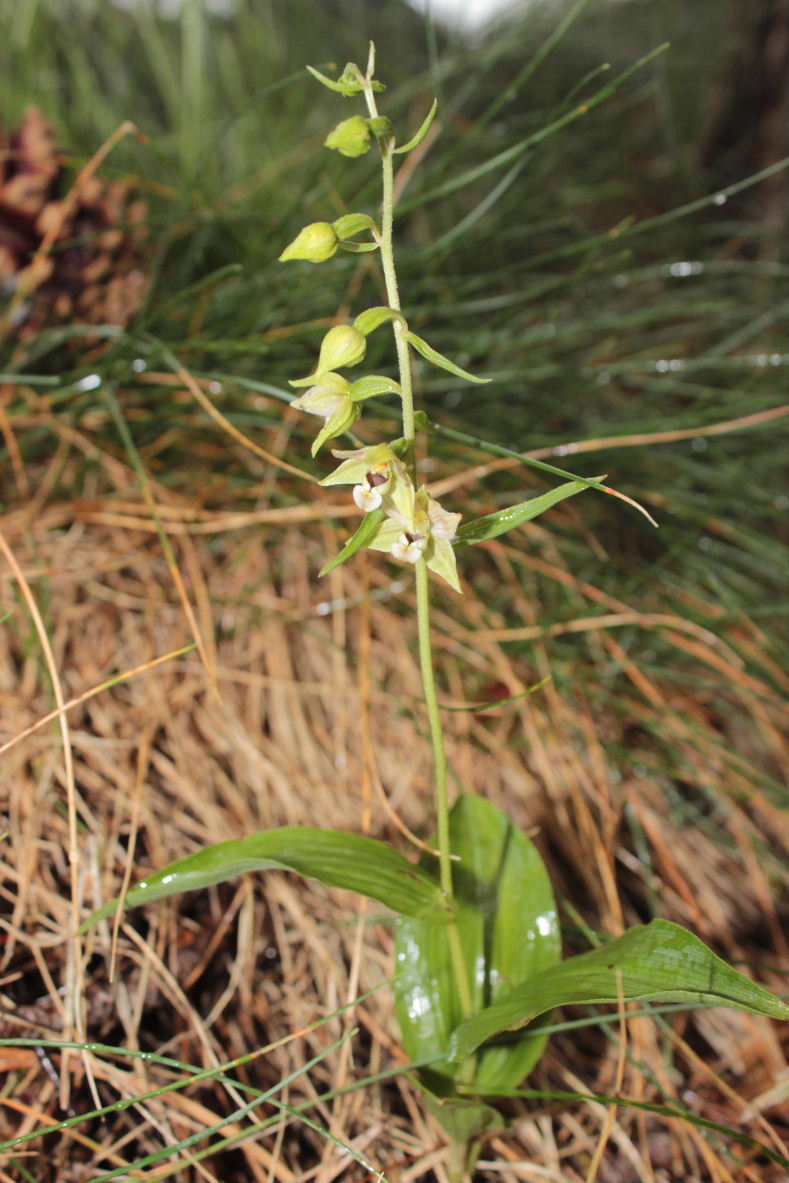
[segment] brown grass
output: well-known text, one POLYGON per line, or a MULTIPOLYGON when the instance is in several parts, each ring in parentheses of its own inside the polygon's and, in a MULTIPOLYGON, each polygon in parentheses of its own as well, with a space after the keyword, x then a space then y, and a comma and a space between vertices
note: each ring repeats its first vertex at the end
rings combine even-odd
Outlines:
MULTIPOLYGON (((123 917, 113 958, 110 925, 78 943, 70 937, 75 904, 82 914, 146 872, 214 841, 285 823, 364 830, 408 849, 407 830, 425 839, 431 831, 431 759, 422 721, 409 574, 365 555, 318 583, 315 572, 348 531, 334 496, 295 485, 308 504, 282 510, 272 498, 273 472, 265 472, 257 505, 215 510, 151 486, 184 588, 179 594, 146 505, 125 465, 103 455, 96 475, 83 477, 76 433, 61 433, 57 467, 25 474, 34 494, 11 505, 0 528, 19 571, 0 566, 5 621, 0 631, 2 818, 2 1036, 78 1037, 160 1053, 206 1068, 273 1044, 235 1077, 268 1088, 318 1054, 326 1058, 286 1087, 279 1100, 293 1106, 403 1063, 388 987, 316 1027, 352 999, 391 979, 393 929, 378 907, 284 874, 248 878, 123 917), (23 584, 41 612, 63 701, 79 700, 53 721, 22 736, 56 705, 23 584), (200 650, 152 664, 194 640, 184 596, 200 635, 200 650), (327 1048, 354 1027, 359 1034, 326 1056, 327 1048), (91 691, 126 671, 138 672, 97 693, 91 691)), ((576 511, 566 508, 471 555, 479 592, 458 597, 435 587, 436 645, 446 705, 496 701, 551 676, 543 689, 513 705, 444 715, 456 785, 484 794, 535 836, 566 906, 565 929, 574 952, 585 946, 570 917, 609 934, 658 912, 692 927, 719 952, 780 991, 788 956, 777 892, 786 828, 762 783, 785 759, 781 708, 755 624, 722 625, 716 604, 625 603, 574 577, 551 530, 582 530, 576 511), (644 662, 620 638, 625 627, 671 656, 671 669, 644 662), (542 625, 542 604, 560 592, 562 626, 542 625), (696 788, 720 783, 714 807, 696 788)), ((676 1102, 779 1149, 787 1068, 774 1023, 728 1010, 627 1022, 626 1059, 614 1028, 581 1027, 556 1035, 530 1086, 676 1102)), ((506 1102, 512 1126, 485 1143, 476 1178, 504 1183, 683 1181, 770 1183, 783 1173, 756 1152, 683 1122, 620 1106, 612 1119, 598 1102, 506 1102)), ((81 1183, 219 1121, 240 1103, 230 1086, 206 1081, 30 1144, 0 1166, 0 1178, 81 1183)), ((0 1135, 4 1138, 140 1093, 173 1077, 145 1061, 0 1046, 0 1135)), ((444 1136, 403 1076, 315 1104, 310 1115, 397 1183, 446 1181, 444 1136)), ((286 1115, 270 1132, 196 1163, 184 1155, 174 1177, 186 1181, 355 1181, 377 1177, 296 1118, 286 1115)), ((157 1179, 154 1167, 131 1171, 122 1178, 157 1179)))

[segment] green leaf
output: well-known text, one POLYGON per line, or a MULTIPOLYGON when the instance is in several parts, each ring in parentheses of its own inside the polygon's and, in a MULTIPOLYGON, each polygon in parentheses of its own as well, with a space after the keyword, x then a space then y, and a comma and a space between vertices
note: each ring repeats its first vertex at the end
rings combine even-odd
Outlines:
MULTIPOLYGON (((475 795, 459 797, 450 814, 451 852, 460 859, 452 865, 458 922, 475 1010, 491 1005, 511 988, 554 964, 561 955, 554 899, 549 878, 537 850, 526 835, 492 804, 475 795)), ((450 1036, 462 1018, 446 930, 416 919, 398 920, 396 938, 397 976, 395 982, 396 1007, 405 1049, 415 1061, 436 1056, 439 1060, 419 1073, 425 1084, 436 1095, 450 1096, 459 1068, 447 1058, 450 1036)), ((546 1038, 536 1033, 486 1050, 478 1058, 472 1082, 463 1074, 463 1085, 505 1088, 518 1084, 540 1056, 546 1038)), ((437 877, 436 858, 425 854, 419 864, 437 877)))
POLYGON ((535 497, 511 507, 469 522, 460 527, 458 531, 456 545, 472 545, 498 536, 536 517, 566 498, 572 496, 588 487, 585 483, 574 481, 562 485, 548 493, 535 497))
POLYGON ((355 329, 366 336, 386 322, 398 320, 405 326, 405 319, 400 311, 386 306, 375 306, 365 310, 357 316, 353 323, 355 329))
POLYGON ((729 966, 692 933, 678 925, 661 919, 647 925, 634 927, 607 946, 576 956, 545 970, 516 988, 483 1012, 461 1023, 451 1038, 451 1056, 462 1062, 488 1039, 505 1030, 518 1030, 543 1013, 561 1005, 617 1003, 619 976, 625 1001, 654 1001, 723 1006, 780 1019, 789 1019, 789 1005, 729 966))
POLYGON ((415 333, 408 331, 403 335, 418 353, 431 363, 451 373, 456 376, 477 384, 486 384, 492 380, 485 378, 479 378, 458 366, 433 348, 415 333))
POLYGON ((414 149, 423 141, 433 122, 437 111, 437 100, 434 99, 431 107, 425 119, 416 133, 408 142, 394 149, 394 154, 401 154, 406 153, 414 149))
POLYGON ((383 509, 379 508, 371 511, 365 515, 356 531, 346 543, 340 552, 319 571, 320 578, 349 560, 357 551, 367 544, 376 534, 385 514, 383 509))
POLYGON ((394 393, 401 395, 402 391, 398 382, 391 378, 379 375, 368 375, 357 380, 351 384, 348 393, 353 401, 358 402, 381 394, 394 393))
MULTIPOLYGON (((243 873, 269 869, 290 870, 333 887, 344 888, 372 898, 401 914, 418 917, 439 925, 447 923, 449 916, 439 885, 425 870, 411 863, 385 843, 362 835, 307 827, 286 827, 262 832, 207 847, 156 872, 130 890, 123 901, 124 907, 136 907, 176 894, 200 889, 225 881, 243 873)), ((112 901, 88 917, 79 930, 84 932, 115 912, 117 901, 112 901)))

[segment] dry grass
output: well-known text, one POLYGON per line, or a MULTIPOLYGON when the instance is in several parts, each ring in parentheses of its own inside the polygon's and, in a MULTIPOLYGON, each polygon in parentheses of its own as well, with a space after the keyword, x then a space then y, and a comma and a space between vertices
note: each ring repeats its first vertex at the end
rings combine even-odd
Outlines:
MULTIPOLYGON (((342 518, 325 519, 326 493, 298 511, 277 508, 268 471, 255 509, 214 511, 152 488, 184 585, 179 594, 150 517, 125 466, 104 456, 94 477, 69 473, 75 441, 62 434, 56 468, 26 474, 34 494, 11 507, 0 528, 20 571, 0 570, 7 618, 0 632, 1 744, 12 740, 54 709, 41 643, 20 591, 20 577, 40 609, 65 702, 129 670, 140 672, 73 705, 64 731, 51 722, 14 743, 2 754, 2 1036, 82 1037, 209 1066, 276 1043, 235 1077, 266 1089, 319 1054, 322 1062, 287 1086, 279 1099, 292 1106, 403 1063, 388 988, 318 1026, 314 1024, 392 976, 392 930, 386 917, 345 894, 279 874, 243 880, 124 917, 113 962, 109 926, 82 941, 79 961, 69 935, 75 890, 84 909, 120 893, 133 845, 134 878, 211 842, 280 824, 306 824, 368 831, 407 848, 403 827, 425 838, 431 829, 430 744, 413 721, 421 697, 408 583, 387 563, 361 557, 319 584, 314 573, 347 530, 342 518), (184 594, 199 630, 202 649, 138 670, 193 640, 184 594), (328 1047, 355 1026, 359 1034, 326 1056, 328 1047)), ((611 934, 655 911, 692 927, 720 952, 780 991, 788 955, 776 897, 786 832, 764 782, 783 762, 782 712, 756 624, 720 625, 717 605, 624 603, 573 576, 551 531, 583 531, 576 509, 562 510, 474 556, 477 593, 458 598, 436 587, 436 643, 447 705, 503 699, 550 675, 544 689, 510 706, 445 714, 456 784, 485 794, 536 837, 563 900, 570 948, 582 950, 581 923, 611 934), (672 655, 674 668, 641 662, 623 628, 672 655), (562 627, 541 625, 542 605, 561 592, 562 627)), ((754 1016, 716 1010, 662 1020, 636 1018, 627 1023, 627 1059, 613 1027, 581 1026, 556 1034, 530 1086, 579 1092, 614 1092, 643 1101, 675 1102, 779 1149, 786 1065, 775 1025, 754 1016)), ((782 1171, 752 1150, 674 1119, 619 1107, 598 1169, 593 1159, 607 1116, 603 1104, 533 1099, 506 1103, 513 1125, 484 1145, 477 1179, 513 1183, 646 1180, 778 1181, 782 1171)), ((86 1181, 221 1120, 238 1105, 230 1086, 205 1081, 29 1145, 0 1167, 0 1179, 86 1181)), ((173 1074, 144 1061, 1 1047, 0 1133, 4 1138, 95 1107, 144 1092, 173 1074)), ((398 1183, 446 1181, 442 1129, 423 1116, 413 1087, 401 1076, 316 1104, 310 1115, 398 1183)), ((266 1135, 194 1163, 182 1153, 178 1180, 349 1181, 375 1177, 318 1133, 286 1114, 266 1135)), ((154 1167, 121 1177, 157 1179, 154 1167)))

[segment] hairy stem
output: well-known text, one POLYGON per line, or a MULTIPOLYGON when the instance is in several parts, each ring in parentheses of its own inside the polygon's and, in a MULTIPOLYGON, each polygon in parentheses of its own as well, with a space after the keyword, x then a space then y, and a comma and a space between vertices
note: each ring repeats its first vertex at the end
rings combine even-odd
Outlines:
MULTIPOLYGON (((436 687, 432 651, 427 561, 420 557, 415 566, 418 636, 421 673, 430 729, 434 764, 440 884, 448 905, 454 909, 454 896, 449 825, 448 773, 444 738, 436 687)), ((389 307, 401 311, 393 248, 393 185, 394 177, 393 156, 394 142, 391 137, 380 137, 383 183, 380 253, 389 307)), ((412 480, 416 488, 415 433, 414 405, 409 346, 403 335, 404 325, 394 320, 393 325, 402 395, 403 434, 408 444, 407 461, 412 480)), ((458 925, 452 921, 447 929, 459 1000, 464 1017, 473 1013, 471 993, 458 925)), ((378 115, 373 88, 369 84, 372 77, 372 62, 369 68, 365 96, 371 119, 378 115)))

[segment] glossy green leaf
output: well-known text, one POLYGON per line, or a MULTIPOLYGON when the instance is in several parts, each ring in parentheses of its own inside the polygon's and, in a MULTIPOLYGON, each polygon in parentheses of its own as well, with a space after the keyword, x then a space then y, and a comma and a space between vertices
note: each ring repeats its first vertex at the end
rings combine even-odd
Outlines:
POLYGON ((617 1003, 620 977, 625 1001, 681 1002, 693 1006, 723 1006, 780 1019, 789 1019, 789 1005, 729 966, 692 933, 678 925, 661 919, 647 925, 634 927, 612 943, 549 968, 514 989, 483 1012, 461 1023, 451 1039, 451 1055, 461 1063, 488 1039, 506 1030, 519 1030, 535 1018, 556 1007, 568 1004, 591 1004, 617 1003))
POLYGON ((431 363, 451 373, 455 376, 479 384, 486 384, 492 380, 485 378, 480 378, 461 368, 433 348, 423 339, 409 330, 404 336, 418 353, 431 363))
POLYGON ((424 139, 432 124, 436 114, 438 104, 435 98, 426 117, 413 137, 404 144, 394 149, 394 154, 404 154, 416 148, 424 139))
MULTIPOLYGON (((424 869, 411 863, 385 843, 362 835, 307 827, 286 827, 262 832, 207 847, 156 872, 130 890, 123 901, 125 907, 136 907, 176 894, 205 888, 244 873, 269 869, 290 870, 333 887, 345 888, 380 902, 398 913, 430 921, 437 925, 446 924, 449 916, 439 885, 424 869)), ((116 911, 117 901, 111 901, 82 924, 83 932, 116 911)))
POLYGON ((343 547, 341 551, 320 570, 319 577, 323 576, 346 562, 360 549, 369 543, 375 535, 385 515, 384 509, 378 508, 366 514, 355 532, 343 547))
POLYGON ((540 515, 559 502, 582 491, 589 486, 577 481, 573 481, 562 485, 546 493, 510 507, 464 524, 458 531, 456 545, 472 545, 501 535, 540 515))
MULTIPOLYGON (((518 984, 554 964, 561 955, 553 891, 540 856, 528 837, 497 808, 477 795, 460 796, 450 815, 451 850, 460 859, 452 865, 459 928, 475 1009, 482 1010, 518 984)), ((415 1061, 438 1055, 439 1061, 420 1073, 425 1084, 438 1096, 450 1094, 458 1066, 449 1064, 448 1052, 451 1034, 462 1018, 446 930, 415 919, 398 920, 396 938, 397 975, 395 982, 396 1007, 405 1049, 415 1061)), ((507 1088, 516 1086, 538 1059, 546 1040, 538 1034, 484 1050, 477 1062, 470 1086, 507 1088)), ((426 854, 419 865, 437 876, 436 859, 426 854)))

